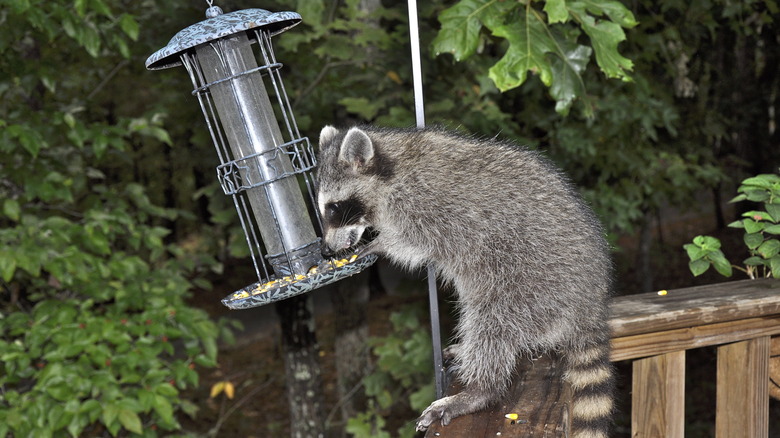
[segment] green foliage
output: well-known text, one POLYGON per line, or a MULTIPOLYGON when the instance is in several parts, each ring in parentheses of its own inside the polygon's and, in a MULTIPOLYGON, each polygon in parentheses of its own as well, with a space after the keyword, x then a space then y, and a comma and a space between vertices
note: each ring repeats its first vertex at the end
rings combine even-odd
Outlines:
POLYGON ((405 407, 419 413, 434 400, 434 390, 430 360, 432 353, 430 334, 421 324, 421 311, 417 308, 408 308, 394 313, 390 317, 393 327, 391 334, 385 337, 370 338, 370 343, 376 359, 376 368, 362 380, 368 400, 367 409, 349 420, 345 431, 356 437, 388 437, 392 436, 411 437, 415 435, 414 425, 410 423, 405 424, 393 435, 385 430, 385 420, 391 412, 405 407))
POLYGON ((124 177, 134 164, 133 149, 147 144, 162 149, 173 143, 158 113, 126 115, 114 113, 115 107, 94 104, 98 95, 132 55, 130 42, 140 37, 139 19, 117 0, 37 2, 11 0, 2 15, 4 31, 0 44, 0 195, 0 436, 152 436, 179 429, 178 413, 194 415, 198 407, 181 397, 180 391, 198 385, 196 366, 215 367, 219 327, 202 311, 189 307, 185 301, 195 281, 203 286, 202 271, 216 265, 213 260, 185 250, 171 241, 169 223, 187 216, 182 211, 158 206, 149 196, 145 187, 124 177))
MULTIPOLYGON (((749 201, 759 203, 763 206, 763 210, 748 211, 742 214, 743 219, 730 223, 729 227, 745 230, 743 239, 750 256, 743 261, 744 268, 735 266, 752 278, 759 276, 778 278, 780 274, 780 240, 775 236, 780 235, 780 174, 762 174, 744 180, 737 190, 740 194, 729 202, 749 201)), ((689 268, 695 277, 707 271, 711 264, 719 273, 727 277, 731 275, 731 266, 719 248, 721 244, 718 239, 708 236, 697 236, 692 243, 684 245, 690 259, 689 268)))
POLYGON ((579 1, 512 2, 497 0, 462 0, 439 14, 441 29, 433 43, 434 54, 451 53, 457 61, 461 61, 484 49, 484 45, 491 40, 482 33, 483 26, 493 36, 507 42, 505 53, 489 70, 489 75, 499 90, 506 91, 521 85, 526 81, 528 72, 537 74, 556 102, 556 111, 562 114, 568 113, 575 98, 586 97, 585 82, 582 76, 593 52, 600 70, 608 77, 630 80, 628 73, 634 64, 617 51, 618 44, 626 39, 623 29, 634 27, 637 23, 632 13, 621 3, 613 0, 579 1), (591 46, 579 43, 582 32, 587 36, 591 46))
POLYGON ((685 244, 684 247, 690 259, 689 267, 694 276, 700 275, 707 271, 711 265, 722 275, 729 277, 732 275, 732 267, 721 250, 721 243, 719 239, 708 236, 698 236, 693 239, 693 243, 685 244))

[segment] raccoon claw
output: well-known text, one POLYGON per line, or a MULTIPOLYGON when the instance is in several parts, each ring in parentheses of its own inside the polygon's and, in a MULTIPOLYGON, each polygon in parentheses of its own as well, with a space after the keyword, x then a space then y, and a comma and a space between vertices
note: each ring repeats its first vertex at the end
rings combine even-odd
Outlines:
POLYGON ((417 421, 416 429, 419 433, 426 430, 437 420, 441 420, 442 427, 449 424, 453 418, 449 408, 449 400, 452 397, 445 397, 433 402, 429 407, 425 409, 417 421))

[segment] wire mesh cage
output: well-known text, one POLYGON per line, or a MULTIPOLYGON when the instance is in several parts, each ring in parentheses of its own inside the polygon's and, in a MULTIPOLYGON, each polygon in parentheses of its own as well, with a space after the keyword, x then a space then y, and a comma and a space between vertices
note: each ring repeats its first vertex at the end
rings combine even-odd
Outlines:
POLYGON ((300 15, 293 12, 271 12, 261 9, 249 9, 223 14, 219 7, 211 6, 207 11, 208 19, 187 28, 176 34, 168 45, 151 56, 146 63, 148 69, 157 69, 184 65, 191 80, 220 162, 216 169, 217 177, 225 194, 232 197, 244 233, 258 281, 226 297, 222 302, 230 308, 255 307, 309 291, 360 271, 377 260, 373 255, 336 260, 324 260, 321 254, 321 220, 316 208, 313 172, 316 166, 316 157, 309 139, 300 135, 280 73, 282 66, 276 59, 270 38, 300 23, 300 15))

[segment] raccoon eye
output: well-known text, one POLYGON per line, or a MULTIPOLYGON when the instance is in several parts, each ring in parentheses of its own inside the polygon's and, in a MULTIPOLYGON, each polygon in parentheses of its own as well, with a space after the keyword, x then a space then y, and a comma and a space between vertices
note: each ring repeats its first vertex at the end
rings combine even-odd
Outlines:
POLYGON ((337 226, 354 225, 360 222, 366 216, 366 210, 363 204, 355 198, 349 198, 342 201, 326 203, 324 207, 324 219, 330 224, 337 226))
POLYGON ((339 208, 339 204, 336 202, 330 202, 325 205, 324 209, 325 209, 324 213, 326 218, 331 218, 336 215, 337 212, 339 208))

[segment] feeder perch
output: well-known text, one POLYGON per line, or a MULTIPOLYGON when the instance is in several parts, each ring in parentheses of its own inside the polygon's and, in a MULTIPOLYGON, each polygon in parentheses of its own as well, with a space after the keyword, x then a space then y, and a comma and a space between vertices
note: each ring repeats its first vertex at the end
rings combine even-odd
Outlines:
POLYGON ((232 196, 249 248, 258 281, 221 300, 229 308, 240 309, 263 305, 306 292, 359 272, 376 261, 376 255, 354 256, 339 260, 325 260, 321 255, 321 219, 314 200, 314 181, 312 173, 316 166, 316 158, 308 138, 300 136, 280 74, 281 64, 276 60, 270 38, 296 25, 302 20, 296 12, 271 12, 261 9, 248 9, 226 13, 209 2, 206 20, 186 28, 175 35, 168 44, 147 59, 146 68, 154 70, 184 65, 190 77, 219 158, 217 177, 225 194, 232 196))

